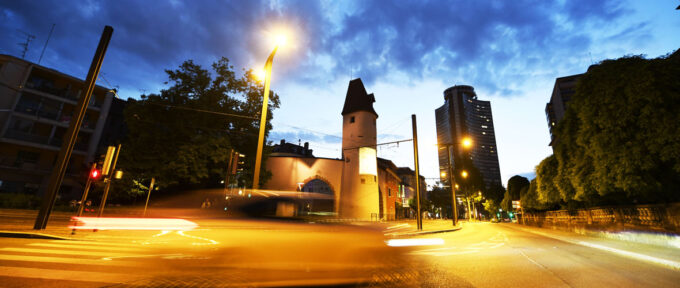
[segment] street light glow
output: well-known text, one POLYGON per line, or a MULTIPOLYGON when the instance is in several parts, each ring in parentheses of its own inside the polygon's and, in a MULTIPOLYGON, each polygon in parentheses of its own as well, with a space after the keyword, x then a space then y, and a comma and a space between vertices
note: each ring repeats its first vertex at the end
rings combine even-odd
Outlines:
POLYGON ((256 76, 257 80, 262 81, 264 81, 266 77, 266 72, 264 68, 262 69, 258 69, 254 71, 254 75, 256 76))
POLYGON ((468 174, 467 171, 463 171, 462 170, 461 175, 463 178, 467 178, 468 174))
POLYGON ((284 34, 277 34, 275 40, 276 46, 281 47, 286 45, 287 43, 287 36, 284 34))
POLYGON ((472 146, 472 142, 471 138, 467 137, 463 138, 462 142, 462 146, 465 148, 470 148, 472 146))

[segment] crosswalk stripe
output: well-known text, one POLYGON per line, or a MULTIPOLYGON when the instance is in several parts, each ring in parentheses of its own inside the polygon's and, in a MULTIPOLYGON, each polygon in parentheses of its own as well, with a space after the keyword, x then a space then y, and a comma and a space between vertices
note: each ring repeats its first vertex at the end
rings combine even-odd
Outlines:
POLYGON ((30 243, 29 246, 49 247, 56 248, 70 248, 74 249, 95 250, 113 251, 140 252, 146 249, 140 248, 119 247, 99 246, 82 245, 72 244, 63 244, 41 243, 30 243))
POLYGON ((141 278, 143 277, 140 275, 126 274, 119 273, 97 272, 66 270, 31 268, 4 266, 0 266, 0 276, 27 278, 34 278, 56 280, 81 281, 107 283, 122 283, 141 278))
POLYGON ((0 254, 0 260, 11 261, 37 262, 50 263, 78 264, 87 265, 103 265, 110 266, 133 267, 140 267, 145 265, 136 262, 115 260, 115 261, 98 260, 77 258, 51 257, 40 256, 18 255, 6 255, 0 254))
POLYGON ((7 248, 0 248, 0 251, 15 252, 31 253, 44 254, 51 254, 74 255, 88 256, 103 257, 109 257, 130 256, 130 253, 103 252, 87 251, 75 251, 52 249, 44 249, 22 248, 18 248, 11 247, 7 248))
POLYGON ((89 241, 73 240, 50 240, 49 243, 65 244, 82 245, 102 246, 117 247, 128 247, 137 245, 141 245, 142 244, 137 243, 133 243, 131 242, 129 243, 111 242, 89 241))

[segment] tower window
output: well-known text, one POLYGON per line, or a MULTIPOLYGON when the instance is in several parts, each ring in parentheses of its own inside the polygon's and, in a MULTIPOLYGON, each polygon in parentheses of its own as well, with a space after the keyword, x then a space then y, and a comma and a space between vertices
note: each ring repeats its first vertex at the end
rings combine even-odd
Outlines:
POLYGON ((353 115, 350 119, 350 123, 354 123, 355 122, 355 118, 353 115))

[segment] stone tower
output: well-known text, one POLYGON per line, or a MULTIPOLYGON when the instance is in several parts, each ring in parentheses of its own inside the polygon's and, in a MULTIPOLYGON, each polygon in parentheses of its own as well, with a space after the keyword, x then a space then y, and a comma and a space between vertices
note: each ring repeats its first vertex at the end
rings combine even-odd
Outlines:
POLYGON ((342 113, 343 119, 343 126, 342 157, 344 161, 341 195, 338 210, 340 217, 345 218, 370 219, 379 215, 379 192, 377 175, 376 134, 376 122, 378 115, 373 108, 375 99, 373 94, 368 94, 361 80, 358 78, 350 81, 342 113))

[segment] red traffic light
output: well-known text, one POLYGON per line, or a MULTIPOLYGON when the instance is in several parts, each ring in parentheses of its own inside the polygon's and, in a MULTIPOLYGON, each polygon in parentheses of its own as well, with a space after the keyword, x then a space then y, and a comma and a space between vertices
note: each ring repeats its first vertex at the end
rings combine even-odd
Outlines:
POLYGON ((101 175, 99 170, 97 169, 93 169, 90 174, 90 177, 93 179, 97 179, 101 175))

